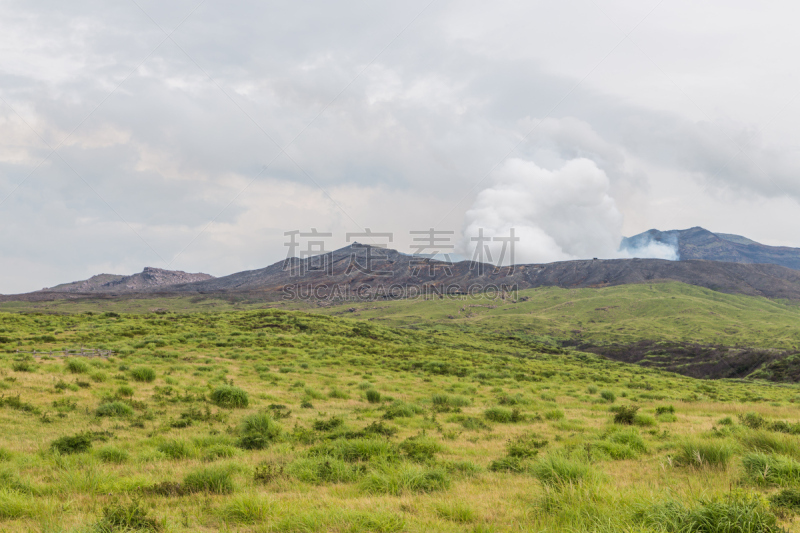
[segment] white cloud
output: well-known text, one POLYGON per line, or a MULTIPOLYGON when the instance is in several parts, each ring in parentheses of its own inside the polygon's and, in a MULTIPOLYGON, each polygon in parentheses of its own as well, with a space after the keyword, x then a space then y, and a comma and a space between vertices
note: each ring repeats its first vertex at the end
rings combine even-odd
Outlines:
MULTIPOLYGON (((467 211, 463 247, 472 258, 475 249, 470 239, 478 235, 482 227, 488 237, 507 237, 513 227, 520 240, 515 248, 515 263, 540 263, 590 257, 615 257, 620 242, 623 217, 609 193, 610 182, 606 174, 589 159, 574 159, 555 170, 544 169, 529 161, 510 159, 494 173, 492 185, 479 193, 471 209, 467 211)), ((490 248, 494 261, 498 260, 502 251, 502 241, 494 242, 490 248)))
MULTIPOLYGON (((800 189, 800 138, 793 120, 800 102, 785 104, 798 90, 790 54, 800 43, 787 15, 775 27, 765 24, 776 12, 718 0, 704 5, 701 19, 692 3, 663 4, 606 59, 602 58, 651 8, 615 0, 577 10, 569 3, 436 1, 409 26, 428 0, 406 3, 202 4, 172 36, 189 58, 132 3, 12 1, 0 4, 0 83, 3 98, 54 147, 78 126, 58 154, 32 172, 50 151, 12 111, 0 104, 0 201, 31 175, 0 207, 0 245, 8 272, 0 281, 0 292, 19 292, 91 275, 98 265, 127 266, 129 273, 178 254, 212 218, 216 221, 186 250, 174 267, 220 274, 266 265, 283 257, 283 230, 318 227, 342 233, 360 225, 404 235, 414 229, 469 229, 479 221, 501 232, 521 220, 529 258, 542 260, 609 255, 623 233, 704 225, 769 242, 800 245, 794 233, 800 189), (519 143, 517 148, 499 168, 486 191, 472 188, 519 143), (344 212, 320 192, 320 186, 332 194, 344 212)), ((169 33, 197 6, 197 1, 145 2, 139 4, 169 33)))

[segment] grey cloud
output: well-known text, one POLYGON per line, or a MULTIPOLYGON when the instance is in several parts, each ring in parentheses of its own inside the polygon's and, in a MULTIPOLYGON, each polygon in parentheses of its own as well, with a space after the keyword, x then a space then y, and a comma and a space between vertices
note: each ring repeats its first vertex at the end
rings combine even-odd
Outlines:
MULTIPOLYGON (((634 162, 694 175, 709 186, 765 195, 800 195, 797 152, 763 144, 741 123, 699 123, 686 117, 637 104, 566 75, 553 73, 541 62, 522 53, 500 55, 484 35, 467 40, 452 28, 462 22, 459 2, 436 2, 366 69, 362 70, 429 3, 321 2, 308 4, 248 2, 229 4, 206 1, 172 35, 190 58, 168 39, 111 96, 107 96, 166 36, 132 3, 5 3, 0 14, 8 30, 0 41, 0 93, 54 147, 99 104, 103 103, 58 151, 103 199, 99 198, 54 155, 0 207, 0 246, 8 256, 45 265, 63 265, 65 278, 91 265, 151 265, 156 256, 117 216, 117 212, 169 261, 216 216, 216 226, 197 240, 181 259, 180 268, 221 274, 279 259, 286 213, 259 212, 279 190, 316 198, 319 184, 343 205, 359 198, 402 197, 409 205, 396 206, 399 213, 414 211, 414 219, 392 221, 394 231, 434 225, 461 199, 447 222, 455 230, 478 192, 490 184, 481 180, 530 132, 512 156, 554 169, 575 158, 591 159, 608 177, 610 195, 646 194, 653 183, 634 162), (258 251, 216 242, 223 229, 236 237, 229 242, 258 241, 258 251), (729 135, 746 146, 740 155, 729 135), (283 156, 275 142, 283 148, 300 134, 283 156), (222 211, 254 179, 253 185, 222 211), (417 206, 437 206, 426 213, 417 206)), ((29 174, 50 149, 17 123, 0 131, 0 201, 29 174)), ((142 7, 169 33, 199 2, 142 2, 142 7)), ((305 226, 351 226, 350 215, 310 200, 305 226)), ((358 210, 358 224, 381 226, 382 207, 358 210)), ((39 280, 22 287, 17 276, 0 293, 39 288, 39 280)), ((18 121, 13 113, 0 103, 0 121, 18 121)), ((524 26, 524 18, 506 23, 524 26)))

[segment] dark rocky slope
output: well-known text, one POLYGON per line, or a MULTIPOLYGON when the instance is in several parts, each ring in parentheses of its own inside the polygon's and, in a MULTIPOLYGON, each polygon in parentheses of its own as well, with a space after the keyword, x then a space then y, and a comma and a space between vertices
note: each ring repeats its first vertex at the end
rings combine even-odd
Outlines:
POLYGON ((663 243, 673 246, 677 252, 679 260, 683 261, 696 259, 714 261, 754 264, 774 264, 800 270, 800 248, 767 246, 741 236, 721 233, 713 233, 701 227, 695 227, 685 230, 660 231, 653 229, 635 236, 623 239, 620 249, 630 251, 641 247, 651 241, 663 243))

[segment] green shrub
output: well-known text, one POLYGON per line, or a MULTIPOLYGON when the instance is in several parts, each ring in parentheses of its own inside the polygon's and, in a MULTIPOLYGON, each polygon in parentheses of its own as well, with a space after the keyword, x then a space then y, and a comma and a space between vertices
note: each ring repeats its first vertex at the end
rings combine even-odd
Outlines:
POLYGON ((131 375, 134 380, 140 382, 153 382, 156 378, 156 373, 152 368, 148 367, 138 367, 131 370, 131 375))
POLYGON ((110 402, 105 402, 99 405, 96 411, 96 415, 100 417, 106 416, 107 417, 125 417, 133 415, 134 411, 132 407, 126 403, 119 401, 114 401, 110 402))
POLYGON ((369 403, 377 404, 381 402, 381 395, 379 391, 372 389, 366 391, 366 398, 369 403))
POLYGON ((591 385, 587 388, 587 392, 590 394, 596 394, 598 391, 598 387, 593 385, 591 385))
POLYGON ((479 430, 485 430, 490 429, 490 426, 486 424, 483 420, 475 417, 466 417, 462 416, 453 421, 456 421, 461 424, 464 429, 476 431, 479 430))
POLYGON ((488 469, 493 472, 501 472, 520 473, 524 472, 526 468, 522 458, 513 456, 508 456, 492 461, 489 466, 488 469))
POLYGON ((286 465, 282 461, 268 460, 260 463, 255 467, 254 476, 254 481, 265 484, 273 481, 283 476, 286 465))
POLYGON ((362 490, 374 494, 387 494, 397 496, 407 493, 427 493, 445 490, 450 487, 450 478, 445 469, 403 464, 392 466, 386 466, 367 474, 361 484, 362 490))
POLYGON ((273 507, 273 503, 266 498, 260 495, 242 495, 244 496, 235 497, 228 499, 224 505, 218 511, 218 516, 227 523, 246 525, 254 524, 265 521, 268 517, 273 507))
POLYGON ((273 419, 278 420, 289 418, 293 412, 284 405, 280 404, 271 404, 267 407, 273 419))
POLYGON ((307 397, 311 399, 320 400, 324 399, 324 395, 313 389, 308 387, 304 389, 304 392, 307 397))
POLYGON ((364 472, 363 468, 358 467, 337 458, 325 456, 319 457, 312 457, 295 460, 286 467, 286 473, 292 477, 304 482, 312 484, 335 483, 343 483, 355 481, 364 472))
POLYGON ((74 374, 80 374, 89 372, 90 368, 87 362, 81 359, 70 358, 65 361, 65 366, 67 371, 74 374))
POLYGON ((762 484, 771 485, 789 486, 798 484, 800 481, 800 462, 785 456, 772 454, 756 453, 750 453, 743 457, 742 462, 746 477, 751 481, 762 484))
POLYGON ((235 489, 230 469, 218 467, 205 467, 190 473, 185 477, 182 485, 184 490, 188 493, 203 492, 218 494, 228 494, 233 493, 235 489))
POLYGON ((559 409, 555 409, 553 410, 549 410, 544 413, 544 418, 551 421, 562 420, 565 418, 564 412, 559 409))
POLYGON ((697 468, 710 468, 725 469, 734 453, 734 449, 732 445, 725 441, 707 441, 691 440, 680 443, 675 459, 677 465, 682 466, 691 466, 697 468))
POLYGON ((750 412, 742 415, 738 415, 741 424, 749 428, 754 429, 760 429, 766 427, 768 424, 767 420, 762 416, 756 413, 750 412))
POLYGON ((752 451, 770 453, 775 453, 792 456, 800 458, 800 443, 796 437, 790 435, 778 434, 764 430, 756 430, 754 431, 743 431, 736 434, 742 445, 747 449, 752 451))
POLYGON ((624 445, 638 453, 647 453, 647 447, 644 441, 635 428, 613 432, 606 438, 611 442, 624 445))
POLYGON ((193 457, 195 453, 194 447, 188 442, 180 440, 170 440, 158 444, 157 449, 171 459, 183 459, 193 457))
POLYGON ((649 415, 641 413, 637 413, 634 417, 633 424, 640 427, 651 427, 656 426, 657 423, 655 418, 649 415))
POLYGON ((244 417, 239 427, 239 439, 237 444, 241 448, 250 450, 257 449, 264 449, 279 438, 282 431, 280 425, 272 419, 269 413, 256 413, 244 417))
POLYGON ((752 429, 767 429, 767 430, 796 435, 800 434, 800 424, 793 424, 783 421, 770 421, 758 414, 750 412, 739 416, 741 424, 752 429))
POLYGON ((636 513, 636 517, 646 526, 651 527, 655 531, 682 533, 780 533, 784 531, 778 524, 776 516, 771 512, 762 499, 754 495, 734 494, 720 500, 702 500, 693 507, 687 507, 680 501, 668 500, 636 513))
POLYGON ((399 446, 400 450, 411 459, 418 462, 430 461, 434 459, 436 453, 440 453, 444 450, 443 446, 435 440, 429 437, 421 436, 417 436, 406 439, 399 446))
POLYGON ((397 401, 389 405, 386 409, 383 415, 384 419, 390 420, 398 418, 409 418, 424 411, 416 406, 397 401))
POLYGON ((238 451, 230 445, 222 444, 215 444, 204 450, 202 454, 202 459, 205 461, 212 461, 221 458, 229 458, 235 456, 238 451))
POLYGON ((342 439, 317 445, 308 450, 310 457, 331 457, 348 462, 362 462, 371 461, 377 463, 387 463, 396 461, 399 457, 399 449, 397 445, 386 440, 378 438, 359 438, 347 440, 342 439))
POLYGON ((515 408, 515 409, 510 410, 499 407, 492 407, 484 411, 484 417, 488 420, 500 423, 512 423, 521 422, 524 418, 520 410, 515 408))
POLYGON ((768 499, 773 506, 789 509, 795 512, 800 512, 800 489, 796 488, 787 488, 773 495, 768 499))
POLYGON ((655 411, 656 415, 670 414, 674 414, 675 410, 674 406, 670 405, 666 406, 662 406, 656 407, 655 411))
POLYGON ((227 408, 243 408, 249 406, 249 400, 246 391, 238 387, 226 385, 215 388, 210 397, 212 403, 220 407, 227 408))
POLYGON ((599 441, 601 442, 594 443, 591 448, 592 452, 598 451, 601 455, 605 455, 614 460, 619 460, 634 459, 638 457, 638 453, 627 445, 606 441, 599 441))
POLYGON ((112 446, 107 446, 97 450, 97 456, 103 461, 107 463, 121 464, 127 462, 130 456, 128 452, 119 448, 112 446))
POLYGON ((616 396, 612 391, 608 390, 603 390, 600 394, 601 398, 606 401, 610 403, 612 403, 616 400, 616 396))
POLYGON ((315 420, 312 424, 312 428, 316 431, 331 431, 340 427, 344 426, 344 421, 342 417, 333 416, 327 419, 321 419, 315 420))
POLYGON ((102 515, 99 521, 95 526, 95 530, 102 533, 121 532, 137 532, 141 531, 154 532, 159 532, 163 530, 164 526, 162 522, 154 518, 148 517, 148 510, 137 500, 128 504, 124 504, 117 501, 103 508, 102 515))
POLYGON ((432 397, 432 403, 435 411, 445 412, 467 406, 471 403, 468 399, 461 396, 455 396, 444 394, 434 394, 432 397))
POLYGON ((35 372, 35 365, 28 361, 24 360, 22 361, 17 361, 12 363, 12 370, 19 372, 35 372))
POLYGON ((334 386, 328 393, 328 397, 332 399, 348 399, 351 397, 346 392, 339 389, 334 386))
POLYGON ((573 484, 594 477, 594 473, 590 466, 585 462, 577 461, 561 455, 550 455, 538 461, 531 466, 531 473, 544 485, 557 487, 569 484, 573 484))
POLYGON ((621 406, 617 408, 613 420, 617 424, 630 425, 634 424, 637 416, 638 406, 629 405, 627 406, 621 406))
POLYGON ((510 457, 524 459, 531 458, 537 455, 540 449, 545 447, 549 441, 540 438, 534 434, 524 434, 508 440, 506 444, 507 454, 510 457))
POLYGON ((374 421, 364 428, 364 433, 374 435, 378 435, 388 437, 394 436, 398 431, 398 429, 394 427, 385 425, 383 421, 374 421))
POLYGON ((59 438, 52 442, 50 448, 55 451, 62 454, 69 454, 87 452, 92 446, 92 442, 93 440, 90 434, 84 433, 80 433, 73 436, 64 436, 59 438))

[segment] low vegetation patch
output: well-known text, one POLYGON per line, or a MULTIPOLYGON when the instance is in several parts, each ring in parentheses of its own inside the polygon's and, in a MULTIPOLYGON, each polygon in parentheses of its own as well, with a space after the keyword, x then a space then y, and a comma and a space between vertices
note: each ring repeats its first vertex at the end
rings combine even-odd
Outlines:
POLYGON ((104 507, 102 511, 102 516, 95 526, 96 531, 106 533, 130 531, 135 532, 159 532, 164 530, 164 526, 163 522, 149 515, 149 511, 139 500, 135 500, 129 503, 114 502, 104 507))
POLYGON ((674 459, 676 465, 683 466, 688 466, 696 468, 707 468, 726 469, 734 453, 734 448, 729 441, 699 440, 690 440, 682 442, 679 446, 678 451, 674 459))
POLYGON ((566 485, 579 483, 588 480, 594 479, 597 475, 588 463, 561 455, 556 454, 552 454, 534 463, 531 468, 531 472, 542 484, 552 487, 558 487, 566 485))
POLYGON ((91 435, 87 433, 81 433, 71 436, 64 436, 57 439, 51 443, 50 448, 55 451, 61 454, 67 454, 82 453, 87 451, 92 447, 93 439, 91 435))
POLYGON ((96 410, 96 415, 99 417, 127 417, 134 414, 134 409, 128 404, 121 401, 112 401, 100 404, 96 410))
POLYGON ((232 409, 233 408, 246 408, 249 404, 248 394, 242 389, 238 387, 225 385, 226 386, 220 386, 214 389, 210 397, 211 402, 220 407, 232 409))
POLYGON ((762 484, 786 486, 791 486, 800 482, 800 462, 788 457, 776 454, 754 453, 746 454, 742 459, 742 464, 746 477, 751 481, 762 484))
POLYGON ((194 471, 190 473, 184 478, 182 486, 184 492, 188 493, 205 492, 215 494, 229 494, 234 492, 235 488, 232 477, 232 473, 229 468, 221 467, 206 467, 194 471))
POLYGON ((266 413, 254 413, 243 418, 238 429, 239 435, 238 446, 247 450, 253 450, 264 449, 274 442, 281 436, 282 430, 281 426, 275 422, 270 414, 266 413))
POLYGON ((393 466, 385 466, 368 474, 361 483, 362 489, 368 493, 377 494, 386 494, 398 496, 408 493, 425 493, 441 491, 448 489, 451 483, 450 476, 444 469, 433 467, 433 468, 404 464, 393 466))
POLYGON ((660 503, 638 513, 638 517, 641 523, 658 531, 681 533, 685 532, 708 533, 781 533, 785 530, 778 524, 778 519, 763 499, 753 495, 743 494, 734 494, 726 498, 703 500, 692 506, 687 506, 680 501, 670 500, 660 503))
POLYGON ((131 375, 134 380, 140 382, 144 382, 149 383, 155 381, 156 377, 156 373, 152 368, 148 367, 138 367, 131 370, 131 375))
MULTIPOLYGON (((625 303, 608 299, 621 288, 583 289, 539 288, 489 301, 466 298, 316 304, 309 312, 285 310, 308 302, 266 302, 263 295, 230 294, 216 301, 203 295, 147 300, 82 298, 67 302, 36 302, 34 312, 0 313, 0 416, 7 430, 0 433, 0 526, 3 531, 169 532, 219 531, 376 533, 414 531, 486 533, 511 531, 573 531, 577 533, 770 533, 795 528, 800 505, 800 445, 794 428, 800 419, 800 389, 796 384, 767 385, 757 380, 699 380, 563 348, 574 338, 615 341, 622 351, 640 334, 631 324, 648 324, 647 333, 688 340, 703 329, 719 342, 742 338, 749 313, 757 318, 749 338, 794 347, 800 308, 655 281, 624 289, 625 303), (60 356, 81 345, 109 352, 107 357, 60 356), (731 315, 721 320, 727 301, 731 315)), ((669 355, 653 351, 645 359, 658 362, 669 355)))

